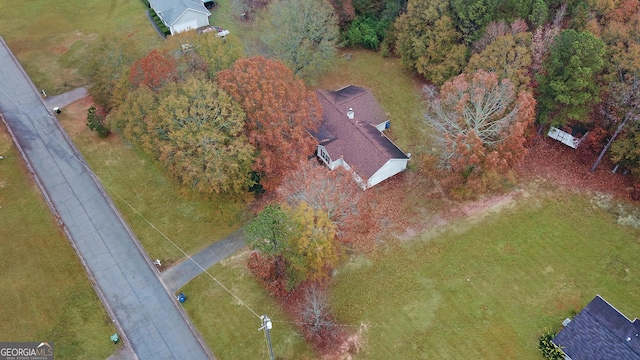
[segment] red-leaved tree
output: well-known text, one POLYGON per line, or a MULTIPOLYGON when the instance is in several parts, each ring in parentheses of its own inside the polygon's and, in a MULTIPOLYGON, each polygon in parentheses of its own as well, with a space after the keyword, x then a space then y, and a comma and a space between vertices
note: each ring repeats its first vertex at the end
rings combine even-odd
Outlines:
POLYGON ((129 76, 129 81, 134 89, 141 86, 145 86, 154 91, 159 89, 168 82, 176 80, 178 75, 177 60, 165 52, 161 52, 154 49, 144 57, 138 60, 132 65, 129 76))
POLYGON ((221 87, 240 103, 247 115, 246 129, 248 140, 260 151, 252 169, 260 174, 261 184, 266 191, 275 190, 286 174, 294 170, 302 160, 313 154, 317 143, 308 131, 316 131, 321 115, 321 106, 314 91, 309 90, 301 80, 295 77, 290 69, 280 62, 261 57, 237 60, 232 68, 218 73, 218 81, 221 87))
POLYGON ((277 194, 280 200, 285 202, 294 207, 305 201, 312 209, 324 211, 337 228, 338 239, 347 243, 353 232, 360 232, 362 226, 367 227, 370 216, 370 210, 368 204, 364 199, 364 193, 357 185, 353 179, 353 174, 340 166, 332 171, 326 167, 321 165, 316 161, 305 161, 297 167, 297 171, 289 173, 277 190, 277 194))
MULTIPOLYGON (((431 106, 425 117, 429 126, 434 130, 436 139, 442 146, 442 165, 451 169, 467 180, 477 178, 486 174, 504 174, 514 165, 520 163, 526 154, 525 143, 525 130, 534 122, 536 101, 530 93, 523 91, 516 97, 515 86, 507 79, 499 80, 497 74, 481 70, 471 75, 462 74, 444 84, 439 97, 431 99, 431 106)), ((487 177, 481 181, 486 183, 487 177)))

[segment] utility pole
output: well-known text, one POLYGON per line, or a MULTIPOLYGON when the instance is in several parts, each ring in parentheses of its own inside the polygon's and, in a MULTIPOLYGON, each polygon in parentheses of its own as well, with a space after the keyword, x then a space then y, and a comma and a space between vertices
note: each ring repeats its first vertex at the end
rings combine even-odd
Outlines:
POLYGON ((263 322, 262 325, 258 330, 264 330, 266 336, 271 360, 275 360, 270 337, 270 331, 272 327, 272 323, 270 319, 269 319, 267 315, 264 315, 260 317, 263 322))

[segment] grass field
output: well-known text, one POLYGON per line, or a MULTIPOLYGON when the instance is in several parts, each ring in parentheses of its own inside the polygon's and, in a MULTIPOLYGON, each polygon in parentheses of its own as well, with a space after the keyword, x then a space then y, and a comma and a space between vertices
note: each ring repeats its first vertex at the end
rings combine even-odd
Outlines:
POLYGON ((86 85, 86 81, 79 75, 77 69, 86 53, 87 45, 98 38, 99 34, 106 35, 134 37, 142 49, 149 49, 163 40, 155 31, 146 16, 145 6, 141 0, 74 0, 58 1, 32 0, 23 2, 0 1, 0 33, 19 60, 37 87, 51 95, 63 92, 79 86, 86 85))
POLYGON ((164 264, 168 265, 185 256, 145 220, 150 222, 186 252, 192 254, 233 232, 239 227, 245 204, 241 201, 228 199, 222 196, 209 199, 194 198, 188 194, 183 195, 175 182, 167 178, 155 162, 129 147, 114 134, 106 139, 100 139, 86 127, 86 111, 91 104, 89 98, 70 105, 58 117, 61 123, 83 155, 92 169, 101 180, 109 194, 151 257, 161 259, 164 264), (131 207, 143 216, 138 215, 131 207))
MULTIPOLYGON (((204 273, 181 289, 190 297, 183 305, 190 317, 218 359, 268 359, 269 355, 263 332, 257 330, 261 325, 260 319, 235 299, 219 285, 204 273)), ((278 304, 253 278, 246 268, 247 251, 227 259, 211 268, 209 272, 229 289, 249 307, 259 315, 267 314, 273 321, 271 337, 276 358, 303 360, 316 358, 304 340, 286 320, 278 304)))
POLYGON ((3 125, 0 125, 0 154, 5 158, 0 161, 0 271, 0 303, 3 309, 0 313, 0 341, 26 341, 30 342, 53 341, 56 359, 104 359, 117 349, 108 339, 115 329, 94 290, 73 249, 55 221, 12 143, 3 125))
POLYGON ((357 325, 363 323, 367 325, 365 352, 358 359, 500 359, 505 358, 538 359, 537 338, 546 326, 559 331, 561 320, 580 310, 598 293, 632 319, 640 315, 640 294, 637 290, 640 285, 640 234, 637 229, 620 227, 604 210, 597 209, 581 196, 555 194, 554 199, 522 200, 516 208, 491 216, 471 227, 455 224, 451 227, 459 230, 425 241, 418 238, 377 256, 374 260, 360 257, 345 265, 335 280, 331 293, 335 312, 343 323, 357 325))

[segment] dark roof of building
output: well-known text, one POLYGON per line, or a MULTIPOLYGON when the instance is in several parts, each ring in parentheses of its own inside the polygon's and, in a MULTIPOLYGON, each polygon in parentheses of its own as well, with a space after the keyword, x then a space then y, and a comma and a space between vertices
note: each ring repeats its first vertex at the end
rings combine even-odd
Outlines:
POLYGON ((580 313, 573 318, 569 324, 554 337, 553 343, 560 347, 573 360, 589 359, 594 360, 604 359, 629 360, 640 360, 640 323, 637 319, 631 321, 601 297, 597 295, 580 313))
POLYGON ((318 97, 323 109, 322 122, 317 132, 312 134, 327 150, 333 162, 342 157, 347 164, 361 177, 366 181, 390 159, 408 159, 407 155, 374 126, 389 120, 371 92, 366 89, 351 85, 336 91, 317 90, 318 97), (354 113, 354 119, 349 119, 347 114, 350 108, 354 113))

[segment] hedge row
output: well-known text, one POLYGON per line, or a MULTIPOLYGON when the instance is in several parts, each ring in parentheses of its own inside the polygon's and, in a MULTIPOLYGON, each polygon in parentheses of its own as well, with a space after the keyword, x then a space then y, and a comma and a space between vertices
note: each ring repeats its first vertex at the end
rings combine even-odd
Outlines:
MULTIPOLYGON (((162 21, 155 11, 151 8, 149 8, 149 14, 155 23, 156 27, 164 34, 164 36, 170 35, 170 33, 171 33, 169 29, 162 21)), ((148 0, 142 0, 147 4, 148 4, 148 0)))

